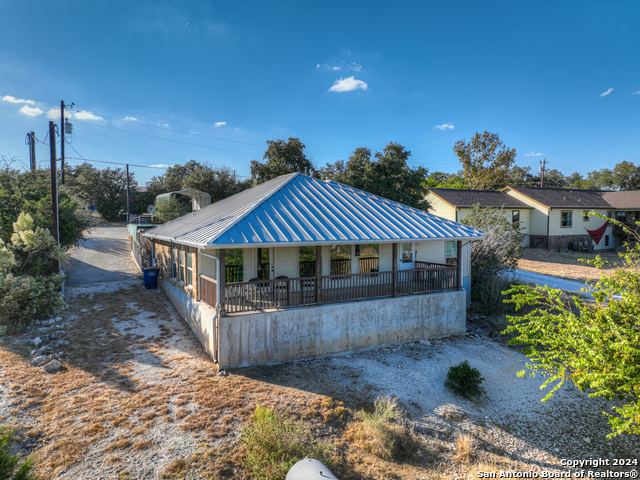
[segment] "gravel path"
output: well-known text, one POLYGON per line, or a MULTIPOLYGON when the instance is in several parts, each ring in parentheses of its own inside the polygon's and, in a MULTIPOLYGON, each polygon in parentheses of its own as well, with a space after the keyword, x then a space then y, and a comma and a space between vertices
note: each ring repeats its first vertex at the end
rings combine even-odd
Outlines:
POLYGON ((80 242, 79 246, 74 248, 71 252, 70 264, 66 267, 65 272, 68 276, 68 286, 90 285, 111 282, 120 282, 124 285, 138 281, 138 271, 130 253, 130 240, 127 239, 128 233, 126 225, 122 223, 108 223, 96 228, 92 228, 90 233, 85 234, 85 239, 80 242))

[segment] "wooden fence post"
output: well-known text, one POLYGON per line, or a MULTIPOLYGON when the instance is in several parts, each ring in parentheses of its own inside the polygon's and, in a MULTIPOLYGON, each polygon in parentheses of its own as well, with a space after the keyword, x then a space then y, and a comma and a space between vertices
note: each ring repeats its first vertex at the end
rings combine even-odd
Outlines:
POLYGON ((461 249, 462 247, 462 243, 461 241, 457 241, 457 270, 456 274, 457 278, 457 290, 462 290, 462 253, 461 249))
POLYGON ((219 259, 220 257, 220 277, 218 281, 220 285, 220 297, 219 301, 220 307, 220 316, 226 316, 226 306, 225 302, 226 298, 226 290, 225 267, 225 254, 226 250, 221 249, 219 259))
POLYGON ((316 246, 316 291, 316 305, 322 305, 322 246, 316 246))
POLYGON ((398 244, 393 242, 392 247, 392 282, 393 298, 398 296, 398 266, 398 244))

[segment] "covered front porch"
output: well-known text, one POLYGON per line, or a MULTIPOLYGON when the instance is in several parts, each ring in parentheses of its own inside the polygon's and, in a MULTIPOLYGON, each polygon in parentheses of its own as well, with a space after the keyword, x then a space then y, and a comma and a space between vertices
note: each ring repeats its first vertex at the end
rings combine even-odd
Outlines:
POLYGON ((393 243, 369 245, 322 245, 295 247, 224 249, 203 252, 199 278, 200 301, 216 307, 219 282, 221 315, 234 314, 295 307, 439 292, 461 290, 463 273, 462 242, 431 241, 427 242, 393 243), (219 267, 208 255, 218 256, 220 263, 219 267))

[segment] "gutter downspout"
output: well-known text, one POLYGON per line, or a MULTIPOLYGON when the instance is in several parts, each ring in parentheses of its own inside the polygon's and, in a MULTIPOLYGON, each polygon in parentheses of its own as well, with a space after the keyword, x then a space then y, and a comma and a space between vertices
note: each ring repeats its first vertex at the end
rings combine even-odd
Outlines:
POLYGON ((548 210, 547 219, 547 248, 550 252, 551 251, 550 242, 550 219, 551 211, 554 209, 550 207, 548 210))
POLYGON ((213 318, 214 330, 214 347, 213 358, 215 363, 218 363, 219 351, 219 322, 220 300, 220 259, 213 255, 203 252, 202 248, 198 248, 198 252, 203 256, 216 260, 217 271, 216 274, 216 304, 214 308, 216 312, 213 318))

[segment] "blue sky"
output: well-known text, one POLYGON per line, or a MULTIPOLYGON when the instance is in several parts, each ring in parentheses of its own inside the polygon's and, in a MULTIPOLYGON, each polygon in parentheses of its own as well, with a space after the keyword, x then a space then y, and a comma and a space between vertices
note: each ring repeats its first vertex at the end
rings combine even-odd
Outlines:
MULTIPOLYGON (((469 2, 206 2, 112 1, 108 2, 3 0, 0 4, 0 153, 28 159, 25 132, 34 130, 38 139, 45 139, 50 109, 75 101, 73 149, 67 148, 67 156, 140 165, 168 165, 194 160, 229 166, 242 175, 249 175, 248 162, 263 155, 266 140, 299 136, 316 165, 347 158, 357 146, 380 150, 390 141, 399 142, 412 152, 411 163, 437 171, 454 172, 460 167, 452 148, 455 141, 486 130, 499 134, 507 146, 518 149, 517 164, 536 166, 543 157, 565 174, 610 167, 623 160, 640 163, 640 2, 539 1, 469 2)), ((141 184, 163 170, 132 168, 141 184)), ((48 162, 48 146, 37 146, 38 161, 48 162)))

